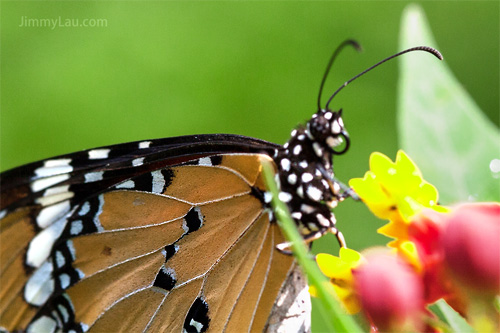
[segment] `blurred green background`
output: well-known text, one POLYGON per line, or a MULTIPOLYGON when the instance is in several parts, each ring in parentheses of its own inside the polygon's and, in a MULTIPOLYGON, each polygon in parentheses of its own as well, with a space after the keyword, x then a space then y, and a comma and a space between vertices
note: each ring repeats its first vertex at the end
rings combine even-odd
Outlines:
MULTIPOLYGON (((316 110, 316 99, 321 78, 328 59, 335 47, 346 38, 355 38, 364 46, 361 55, 348 48, 337 60, 325 90, 325 99, 343 82, 379 60, 398 51, 397 43, 402 10, 409 2, 403 1, 257 2, 76 2, 1 2, 1 78, 0 167, 2 171, 29 162, 82 149, 129 141, 199 133, 235 133, 284 144, 294 126, 308 119, 316 110), (67 20, 102 19, 104 27, 24 27, 30 18, 39 21, 46 19, 67 20)), ((427 16, 441 52, 458 79, 492 121, 499 124, 499 1, 427 2, 421 4, 427 16)), ((337 177, 347 183, 348 179, 362 176, 367 169, 370 151, 380 151, 393 158, 398 148, 395 113, 396 102, 397 60, 385 65, 354 83, 337 96, 331 106, 344 109, 344 122, 351 135, 352 145, 349 153, 334 160, 337 177)), ((383 221, 376 221, 360 203, 344 202, 337 210, 338 220, 350 246, 358 250, 372 244, 382 244, 387 240, 374 234, 383 221)), ((336 251, 336 244, 331 236, 315 243, 314 251, 336 251)), ((317 313, 313 313, 313 330, 318 331, 325 329, 317 313)))

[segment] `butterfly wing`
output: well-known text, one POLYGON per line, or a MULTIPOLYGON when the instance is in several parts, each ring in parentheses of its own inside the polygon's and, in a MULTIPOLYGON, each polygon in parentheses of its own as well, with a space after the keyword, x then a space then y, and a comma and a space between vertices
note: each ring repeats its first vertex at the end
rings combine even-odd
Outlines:
POLYGON ((2 218, 0 222, 0 280, 0 325, 9 331, 22 329, 52 331, 61 328, 65 331, 138 331, 222 331, 260 331, 264 326, 277 294, 292 264, 292 259, 274 250, 274 246, 284 240, 276 224, 270 222, 262 201, 261 159, 266 159, 281 147, 263 141, 237 136, 207 135, 139 142, 90 150, 36 163, 2 174, 2 218))

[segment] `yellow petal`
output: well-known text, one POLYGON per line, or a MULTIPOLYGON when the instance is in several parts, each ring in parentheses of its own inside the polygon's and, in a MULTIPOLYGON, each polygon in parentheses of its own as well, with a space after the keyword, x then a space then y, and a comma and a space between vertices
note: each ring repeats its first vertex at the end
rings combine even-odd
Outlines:
POLYGON ((377 230, 377 232, 391 238, 398 239, 408 239, 408 226, 405 222, 391 220, 389 223, 381 227, 377 230))
POLYGON ((379 152, 375 152, 370 155, 369 162, 370 170, 378 177, 383 177, 387 174, 393 174, 395 171, 395 165, 387 156, 379 152))
POLYGON ((419 187, 417 191, 414 195, 416 200, 421 203, 427 207, 430 207, 437 204, 438 200, 438 192, 436 188, 434 186, 427 182, 422 182, 419 187))
POLYGON ((416 165, 404 151, 400 150, 397 153, 396 160, 395 164, 396 162, 397 167, 400 172, 403 172, 409 175, 413 175, 421 178, 422 176, 421 172, 420 171, 416 165))
POLYGON ((362 255, 358 252, 354 250, 348 248, 342 247, 339 252, 340 257, 342 261, 348 264, 352 268, 354 268, 358 266, 362 260, 363 259, 362 255))
POLYGON ((418 273, 422 270, 422 264, 420 260, 416 246, 413 242, 409 241, 404 241, 406 242, 402 242, 399 246, 400 254, 404 257, 406 262, 407 262, 415 268, 418 273))
POLYGON ((319 253, 316 257, 316 261, 319 267, 323 274, 330 278, 339 278, 339 274, 343 275, 345 271, 350 269, 349 266, 338 257, 329 254, 323 253, 319 253))

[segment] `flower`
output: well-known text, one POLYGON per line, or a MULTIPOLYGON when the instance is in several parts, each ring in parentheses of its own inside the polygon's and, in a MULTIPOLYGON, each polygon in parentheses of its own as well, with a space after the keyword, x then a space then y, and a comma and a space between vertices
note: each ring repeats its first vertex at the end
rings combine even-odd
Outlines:
POLYGON ((457 206, 447 218, 447 223, 442 236, 443 253, 446 264, 454 278, 458 280, 462 286, 473 292, 493 295, 500 294, 500 203, 474 203, 472 204, 464 204, 457 206))
MULTIPOLYGON (((334 290, 348 313, 353 314, 359 312, 360 308, 359 300, 356 296, 354 289, 354 284, 352 270, 359 266, 364 260, 360 253, 353 250, 342 247, 339 252, 339 257, 334 256, 329 254, 321 253, 316 256, 316 260, 319 267, 323 274, 330 278, 330 282, 333 286, 334 290)), ((316 294, 314 289, 310 289, 312 296, 316 294)))
POLYGON ((368 319, 381 331, 418 330, 422 325, 421 317, 424 311, 424 290, 421 279, 411 267, 396 256, 383 249, 376 249, 365 252, 366 262, 354 270, 355 289, 362 306, 363 311, 368 319))
POLYGON ((453 282, 446 269, 444 263, 444 250, 442 244, 442 239, 447 221, 448 213, 439 213, 429 209, 425 209, 413 218, 408 227, 408 235, 410 243, 414 245, 416 258, 414 261, 418 263, 416 269, 420 274, 425 286, 425 301, 430 304, 443 297, 453 308, 459 312, 464 313, 465 309, 463 297, 459 289, 453 282))
POLYGON ((438 197, 438 193, 435 187, 423 180, 422 176, 420 171, 413 161, 401 150, 399 150, 396 157, 396 161, 392 162, 387 156, 377 152, 371 154, 369 163, 370 165, 370 171, 366 172, 364 178, 355 178, 350 180, 349 184, 377 217, 394 221, 408 222, 411 217, 426 207, 434 207, 437 203, 438 197))

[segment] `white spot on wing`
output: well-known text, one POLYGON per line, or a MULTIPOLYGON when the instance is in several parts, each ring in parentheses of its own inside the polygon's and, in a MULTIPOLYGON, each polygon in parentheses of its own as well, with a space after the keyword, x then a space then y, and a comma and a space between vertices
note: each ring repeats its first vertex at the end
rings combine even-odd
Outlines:
POLYGON ((104 203, 104 198, 102 194, 98 196, 98 198, 99 204, 97 213, 95 215, 93 220, 94 224, 98 231, 99 232, 104 231, 104 229, 101 224, 100 221, 99 217, 102 212, 102 210, 104 203))
POLYGON ((44 167, 50 168, 51 167, 66 166, 70 164, 71 160, 72 159, 58 159, 54 160, 46 160, 44 163, 44 167))
POLYGON ((76 236, 74 235, 78 235, 82 232, 83 228, 83 222, 80 220, 76 220, 71 222, 70 234, 76 236))
POLYGON ((165 185, 165 180, 163 175, 160 170, 156 170, 156 171, 151 172, 152 178, 152 192, 155 193, 162 193, 165 185))
POLYGON ((111 149, 95 149, 88 151, 88 158, 91 159, 104 159, 108 158, 110 150, 111 149))
POLYGON ((132 165, 134 166, 138 166, 143 165, 144 161, 144 157, 139 157, 141 158, 137 158, 132 161, 132 165))
POLYGON ((265 192, 264 195, 264 201, 265 203, 269 203, 273 200, 272 199, 273 196, 271 192, 265 192))
POLYGON ((44 166, 38 168, 34 171, 36 176, 41 177, 47 177, 61 174, 70 173, 74 168, 70 165, 71 159, 60 159, 58 160, 48 160, 44 162, 44 166))
POLYGON ((90 204, 87 200, 85 203, 83 203, 78 213, 78 215, 83 216, 87 214, 90 210, 90 204))
POLYGON ((144 142, 140 142, 138 146, 140 150, 141 149, 149 148, 151 143, 153 142, 150 141, 142 141, 144 142))
POLYGON ((198 164, 202 166, 212 166, 212 162, 210 158, 208 157, 203 157, 198 160, 198 164))
POLYGON ((69 276, 70 275, 65 274, 61 274, 60 276, 59 274, 59 280, 61 288, 65 290, 66 289, 69 287, 71 280, 69 276))
POLYGON ((56 320, 58 328, 59 327, 61 327, 62 323, 60 318, 59 315, 56 310, 54 310, 50 313, 52 314, 52 318, 54 318, 56 320))
POLYGON ((98 171, 96 172, 90 172, 85 174, 85 183, 87 183, 99 181, 103 180, 103 177, 104 171, 98 171))
POLYGON ((66 243, 66 245, 70 254, 71 254, 72 259, 73 261, 76 257, 76 252, 74 248, 72 240, 68 240, 66 243))
POLYGON ((117 190, 118 189, 131 189, 135 187, 135 184, 133 180, 128 180, 116 185, 117 190))
POLYGON ((52 274, 53 268, 52 264, 48 260, 35 271, 35 272, 28 280, 25 285, 24 292, 24 298, 26 302, 32 305, 39 306, 43 305, 51 295, 54 290, 54 282, 52 278, 52 274))
POLYGON ((62 186, 54 187, 46 190, 44 193, 44 196, 47 196, 54 195, 66 192, 70 191, 69 190, 69 185, 64 185, 62 186))
POLYGON ((70 174, 63 174, 61 175, 53 176, 46 178, 39 179, 32 182, 30 186, 32 192, 37 192, 64 181, 70 178, 70 174))
POLYGON ((62 319, 64 323, 68 323, 69 319, 69 314, 67 310, 67 308, 60 304, 58 305, 58 309, 62 316, 62 319))
POLYGON ((57 324, 55 320, 52 318, 48 316, 42 316, 33 321, 27 328, 27 332, 29 333, 46 332, 55 332, 57 328, 57 324))
POLYGON ((59 268, 63 267, 65 264, 66 263, 65 258, 61 252, 60 251, 56 251, 55 253, 55 257, 56 267, 59 268))
POLYGON ((40 211, 37 217, 37 223, 39 227, 43 229, 50 225, 55 221, 60 218, 65 214, 69 212, 70 208, 70 204, 68 200, 61 202, 56 204, 45 208, 40 211))
POLYGON ((39 267, 48 257, 53 247, 54 243, 61 234, 66 224, 67 220, 63 218, 58 221, 54 223, 50 226, 36 235, 31 241, 28 246, 28 249, 26 255, 26 263, 33 267, 39 267))
POLYGON ((296 184, 297 180, 297 175, 292 173, 293 174, 289 174, 287 179, 289 184, 294 185, 296 184))
MULTIPOLYGON (((169 276, 175 280, 177 280, 177 276, 175 270, 173 268, 169 267, 165 268, 166 267, 162 267, 162 271, 163 270, 165 274, 169 276)), ((177 253, 177 250, 176 251, 177 253)))
POLYGON ((47 189, 43 195, 43 196, 36 199, 35 202, 43 206, 55 205, 57 203, 71 198, 74 196, 74 192, 68 191, 70 185, 65 185, 67 186, 63 186, 47 189))
POLYGON ((196 327, 195 328, 197 332, 201 332, 203 328, 204 327, 202 323, 198 322, 193 319, 191 319, 190 324, 190 326, 196 327))

